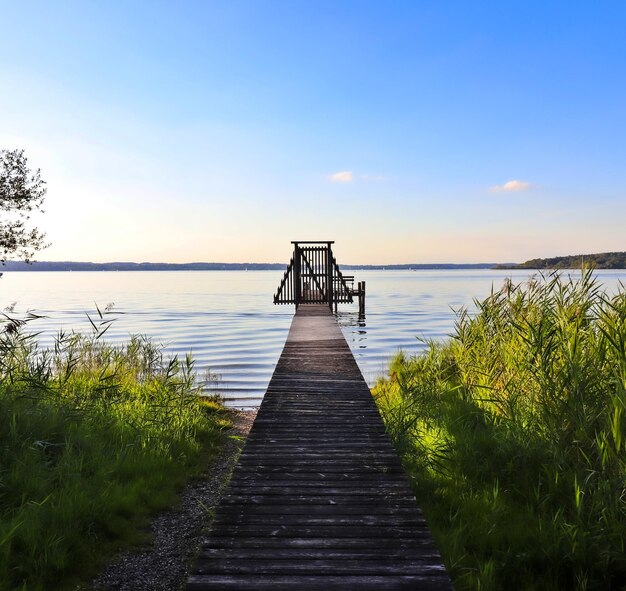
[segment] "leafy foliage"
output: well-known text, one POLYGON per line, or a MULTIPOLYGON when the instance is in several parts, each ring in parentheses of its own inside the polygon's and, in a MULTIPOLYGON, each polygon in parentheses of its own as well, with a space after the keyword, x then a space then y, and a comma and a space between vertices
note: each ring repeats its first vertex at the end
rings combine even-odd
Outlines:
POLYGON ((16 256, 21 259, 28 261, 33 257, 34 252, 45 247, 45 235, 35 228, 27 228, 27 222, 32 212, 36 210, 41 210, 46 193, 45 182, 41 178, 40 170, 32 171, 27 167, 27 159, 23 150, 0 150, 0 210, 9 215, 0 221, 0 259, 3 263, 10 256, 16 256))

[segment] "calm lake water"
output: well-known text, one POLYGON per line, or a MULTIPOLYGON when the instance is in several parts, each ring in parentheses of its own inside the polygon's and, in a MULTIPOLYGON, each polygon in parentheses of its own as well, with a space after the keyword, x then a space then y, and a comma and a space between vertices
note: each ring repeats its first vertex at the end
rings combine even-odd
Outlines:
MULTIPOLYGON (((221 377, 213 386, 232 406, 253 407, 259 404, 283 346, 293 313, 293 306, 275 306, 272 299, 283 273, 279 271, 186 271, 180 272, 34 272, 6 273, 0 281, 0 309, 15 303, 15 315, 30 310, 46 316, 30 325, 32 331, 42 332, 40 340, 48 345, 59 330, 90 331, 86 313, 96 316, 96 304, 102 309, 111 303, 119 314, 106 336, 111 340, 122 341, 131 334, 145 334, 165 344, 172 354, 193 353, 200 377, 206 368, 221 377)), ((482 299, 488 296, 492 287, 499 288, 507 276, 517 283, 526 281, 530 275, 527 271, 447 270, 443 271, 355 271, 356 279, 367 281, 366 318, 359 322, 356 304, 339 307, 338 320, 366 379, 371 383, 386 370, 388 361, 397 351, 418 352, 426 346, 420 339, 441 339, 452 333, 456 309, 472 306, 474 298, 482 299)), ((596 273, 610 291, 614 291, 620 280, 626 283, 626 271, 596 273)))

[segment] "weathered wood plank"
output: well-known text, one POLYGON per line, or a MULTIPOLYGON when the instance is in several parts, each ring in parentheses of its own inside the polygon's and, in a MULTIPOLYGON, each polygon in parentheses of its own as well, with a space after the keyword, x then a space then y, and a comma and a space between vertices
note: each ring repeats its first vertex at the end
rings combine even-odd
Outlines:
POLYGON ((396 550, 412 549, 414 551, 420 551, 424 548, 428 548, 431 552, 434 548, 433 540, 426 536, 421 537, 402 538, 394 537, 373 539, 369 537, 363 538, 274 538, 249 536, 245 537, 237 537, 219 536, 214 534, 202 544, 201 548, 278 549, 306 548, 311 549, 333 549, 350 550, 355 549, 392 548, 396 550))
MULTIPOLYGON (((302 548, 280 549, 272 548, 268 549, 258 548, 238 549, 220 548, 206 548, 200 552, 200 558, 245 559, 263 559, 276 560, 280 559, 317 560, 374 560, 378 559, 389 560, 415 559, 415 551, 410 549, 388 551, 383 548, 374 550, 368 549, 355 549, 349 550, 302 548)), ((419 553, 420 559, 426 560, 435 559, 439 556, 436 550, 428 551, 425 546, 423 551, 419 553)))
POLYGON ((440 581, 446 576, 444 572, 432 576, 402 575, 394 576, 379 576, 367 575, 363 576, 313 575, 212 575, 192 575, 189 579, 187 586, 188 591, 227 591, 231 590, 246 591, 291 591, 295 589, 301 589, 309 591, 330 591, 339 590, 344 591, 356 589, 363 591, 397 590, 406 589, 425 591, 439 591, 443 588, 440 581))
POLYGON ((360 515, 331 515, 320 517, 308 515, 279 515, 275 514, 263 515, 250 515, 246 513, 232 514, 220 513, 218 517, 214 520, 213 527, 245 525, 280 526, 304 526, 308 527, 319 526, 350 526, 354 527, 362 526, 397 527, 403 526, 410 527, 425 527, 425 518, 411 517, 404 515, 386 515, 381 516, 371 515, 366 516, 360 515))
POLYGON ((319 504, 317 505, 249 505, 245 506, 223 505, 218 508, 217 515, 246 515, 252 517, 256 515, 271 515, 275 517, 290 515, 305 515, 311 517, 320 516, 373 515, 414 516, 421 515, 420 509, 411 504, 405 506, 393 505, 376 505, 364 506, 360 504, 356 504, 345 506, 340 510, 330 504, 319 504))
POLYGON ((288 466, 280 464, 276 465, 263 462, 258 464, 253 463, 243 464, 239 464, 236 469, 237 473, 249 474, 253 473, 266 474, 278 473, 295 474, 319 474, 321 478, 322 476, 340 473, 347 478, 352 474, 355 478, 359 475, 373 475, 378 476, 382 474, 396 474, 401 473, 401 469, 400 465, 392 466, 382 463, 378 465, 371 463, 356 465, 337 462, 327 464, 321 463, 303 463, 301 466, 296 464, 288 466))
POLYGON ((298 559, 294 557, 285 559, 268 558, 256 559, 247 558, 244 562, 240 559, 203 557, 196 564, 195 573, 199 575, 212 573, 227 574, 273 574, 294 575, 298 574, 313 575, 319 573, 341 575, 420 575, 424 576, 438 574, 442 567, 432 564, 432 557, 417 558, 386 559, 379 557, 375 560, 351 559, 298 559))
POLYGON ((272 590, 393 589, 452 589, 426 523, 386 433, 380 415, 348 346, 327 306, 299 306, 283 351, 231 481, 217 510, 212 532, 204 542, 187 586, 187 590, 236 589, 272 590))

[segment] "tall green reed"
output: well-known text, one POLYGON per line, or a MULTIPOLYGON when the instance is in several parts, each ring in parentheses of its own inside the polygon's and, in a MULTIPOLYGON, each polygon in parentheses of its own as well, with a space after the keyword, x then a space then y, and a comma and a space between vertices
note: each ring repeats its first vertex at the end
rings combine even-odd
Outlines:
POLYGON ((400 356, 391 363, 389 378, 380 381, 374 392, 390 433, 415 481, 458 587, 472 589, 618 589, 626 585, 626 456, 624 452, 626 388, 626 295, 623 288, 613 295, 606 294, 592 271, 584 270, 578 279, 558 274, 542 276, 520 286, 509 282, 476 305, 476 312, 459 311, 452 340, 445 343, 429 343, 425 354, 411 358, 400 356))

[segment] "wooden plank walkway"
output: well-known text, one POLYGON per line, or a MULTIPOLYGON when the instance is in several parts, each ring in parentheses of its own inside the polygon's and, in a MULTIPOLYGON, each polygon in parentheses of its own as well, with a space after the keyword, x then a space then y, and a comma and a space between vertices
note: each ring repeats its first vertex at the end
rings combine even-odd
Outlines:
POLYGON ((349 348, 329 308, 324 305, 301 305, 294 317, 288 338, 226 493, 217 510, 212 532, 204 543, 187 584, 187 590, 324 590, 452 589, 447 573, 385 430, 374 401, 349 348))

